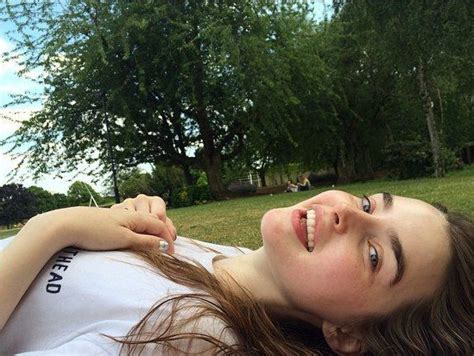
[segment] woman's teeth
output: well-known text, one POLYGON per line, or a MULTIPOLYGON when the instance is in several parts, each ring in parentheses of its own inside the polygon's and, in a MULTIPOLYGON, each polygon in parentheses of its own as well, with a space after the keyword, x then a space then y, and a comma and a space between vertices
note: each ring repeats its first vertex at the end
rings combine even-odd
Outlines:
POLYGON ((315 217, 315 211, 311 209, 310 208, 307 212, 306 221, 307 232, 308 244, 308 252, 312 252, 314 248, 314 237, 315 217))

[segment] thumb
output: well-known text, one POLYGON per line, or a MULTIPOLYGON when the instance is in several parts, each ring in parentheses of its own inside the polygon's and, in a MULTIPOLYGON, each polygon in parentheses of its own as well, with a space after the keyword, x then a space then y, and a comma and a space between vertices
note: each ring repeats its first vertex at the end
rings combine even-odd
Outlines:
POLYGON ((174 247, 172 243, 170 243, 163 239, 157 237, 153 235, 148 235, 144 234, 134 233, 134 244, 138 247, 150 249, 157 249, 162 252, 171 254, 174 253, 174 247))

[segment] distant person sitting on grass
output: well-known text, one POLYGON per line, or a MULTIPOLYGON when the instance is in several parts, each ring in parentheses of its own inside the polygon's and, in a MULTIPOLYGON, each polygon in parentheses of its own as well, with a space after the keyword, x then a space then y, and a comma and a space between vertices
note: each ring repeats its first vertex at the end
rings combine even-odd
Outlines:
POLYGON ((288 193, 293 192, 297 192, 298 190, 298 186, 294 184, 293 184, 291 180, 288 180, 287 183, 287 187, 285 191, 286 192, 288 193))
POLYGON ((302 176, 301 175, 300 180, 304 181, 301 183, 297 183, 298 189, 298 191, 306 191, 311 189, 311 184, 307 176, 302 176))
POLYGON ((127 353, 163 354, 310 355, 326 353, 329 348, 341 355, 369 354, 473 355, 473 277, 474 223, 467 218, 418 200, 383 193, 359 197, 345 192, 332 190, 324 192, 293 206, 269 210, 261 220, 262 247, 254 251, 196 241, 176 235, 176 229, 166 214, 164 200, 142 196, 126 200, 110 209, 78 207, 52 211, 32 218, 14 238, 0 241, 0 354, 30 353, 45 355, 55 354, 112 355, 127 353))

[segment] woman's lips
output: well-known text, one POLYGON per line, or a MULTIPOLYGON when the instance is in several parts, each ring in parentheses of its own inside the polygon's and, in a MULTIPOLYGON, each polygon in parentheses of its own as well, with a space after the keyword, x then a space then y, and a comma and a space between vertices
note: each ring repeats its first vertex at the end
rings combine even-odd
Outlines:
POLYGON ((306 210, 296 209, 292 212, 292 225, 297 237, 300 241, 304 247, 306 250, 307 248, 307 241, 306 220, 306 210))
POLYGON ((310 209, 313 210, 312 223, 310 229, 312 232, 312 240, 311 247, 308 243, 308 235, 307 218, 308 210, 296 209, 292 212, 292 225, 298 239, 302 244, 309 252, 313 251, 320 238, 321 228, 322 228, 323 212, 320 206, 315 205, 310 209))

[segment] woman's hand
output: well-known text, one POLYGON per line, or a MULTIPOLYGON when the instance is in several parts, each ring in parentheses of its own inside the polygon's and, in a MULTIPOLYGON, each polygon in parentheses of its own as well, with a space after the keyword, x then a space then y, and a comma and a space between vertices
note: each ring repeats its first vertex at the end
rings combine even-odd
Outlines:
POLYGON ((175 241, 177 234, 176 229, 171 219, 166 216, 166 204, 162 198, 155 196, 152 197, 141 194, 135 198, 131 199, 132 198, 125 199, 122 203, 116 204, 111 207, 113 209, 123 209, 132 211, 136 211, 145 213, 149 213, 161 220, 168 228, 170 234, 175 241))
POLYGON ((53 255, 65 247, 72 246, 89 250, 109 250, 131 248, 158 248, 169 253, 174 253, 174 241, 167 224, 149 212, 133 211, 122 209, 108 209, 81 207, 74 207, 52 211, 38 215, 28 221, 18 234, 6 248, 0 252, 0 332, 5 325, 20 300, 39 272, 53 255))
POLYGON ((79 207, 74 207, 53 211, 39 215, 31 220, 25 227, 32 224, 37 229, 50 230, 62 240, 64 247, 69 245, 88 250, 111 250, 137 247, 148 248, 156 248, 169 253, 174 253, 174 237, 169 231, 169 226, 155 215, 139 211, 134 211, 122 209, 110 209, 79 207))

